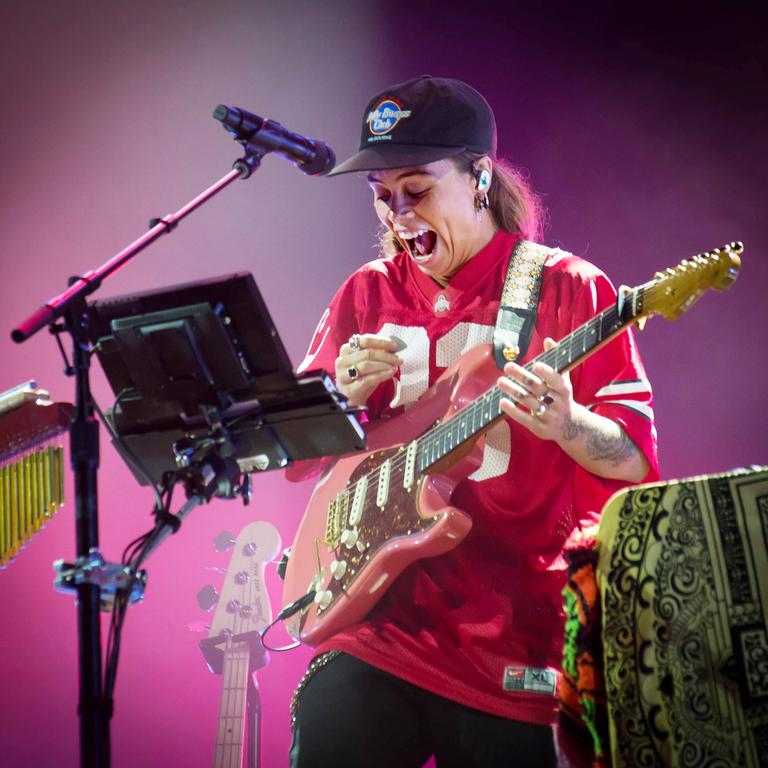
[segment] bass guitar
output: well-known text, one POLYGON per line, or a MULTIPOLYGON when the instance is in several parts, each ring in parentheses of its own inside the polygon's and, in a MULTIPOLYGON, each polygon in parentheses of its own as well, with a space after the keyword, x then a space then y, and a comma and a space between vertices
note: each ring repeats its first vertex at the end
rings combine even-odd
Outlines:
MULTIPOLYGON (((296 535, 285 576, 284 606, 300 601, 305 606, 286 621, 287 632, 308 645, 317 645, 341 629, 363 618, 410 562, 442 554, 456 547, 471 529, 471 517, 451 504, 452 489, 479 466, 483 450, 477 439, 503 417, 500 405, 503 395, 496 385, 486 388, 500 376, 489 344, 472 348, 441 375, 434 385, 400 417, 374 423, 367 432, 367 452, 343 456, 325 472, 315 490, 296 535)), ((678 266, 656 274, 647 284, 620 290, 618 301, 558 342, 557 346, 526 363, 527 371, 539 360, 561 373, 569 370, 630 326, 658 313, 674 320, 709 289, 726 290, 737 277, 743 245, 739 242, 682 261, 678 266)))
POLYGON ((216 734, 213 768, 241 768, 245 765, 260 766, 260 705, 255 677, 256 671, 267 663, 266 651, 261 643, 260 634, 272 620, 271 608, 264 581, 265 564, 272 561, 280 549, 280 537, 276 528, 268 522, 258 521, 245 526, 237 538, 208 638, 200 643, 211 670, 222 675, 222 686, 216 734))

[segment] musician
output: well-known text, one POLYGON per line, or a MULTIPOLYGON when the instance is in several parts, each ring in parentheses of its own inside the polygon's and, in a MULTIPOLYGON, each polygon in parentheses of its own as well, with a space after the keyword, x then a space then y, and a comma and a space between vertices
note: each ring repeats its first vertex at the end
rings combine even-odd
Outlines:
MULTIPOLYGON (((619 487, 658 478, 651 391, 631 333, 624 333, 565 376, 540 363, 530 373, 514 361, 497 371, 506 416, 486 434, 482 460, 455 489, 451 503, 470 514, 474 524, 467 538, 450 553, 414 562, 400 575, 366 619, 322 643, 299 692, 291 761, 294 766, 420 766, 434 753, 438 766, 554 766, 553 724, 556 712, 556 684, 563 643, 561 596, 564 574, 563 546, 574 533, 595 522, 603 503, 619 487)), ((521 240, 537 238, 541 219, 538 203, 520 174, 497 157, 495 120, 490 106, 478 92, 458 80, 424 77, 389 87, 372 99, 364 111, 360 150, 333 173, 365 172, 382 227, 384 257, 360 267, 339 289, 322 318, 301 369, 323 367, 335 371, 337 385, 353 405, 366 405, 369 421, 394 417, 423 395, 439 375, 469 349, 491 341, 510 255, 521 240)), ((617 299, 613 286, 598 268, 579 258, 553 248, 544 263, 535 327, 525 358, 531 360, 617 299)))

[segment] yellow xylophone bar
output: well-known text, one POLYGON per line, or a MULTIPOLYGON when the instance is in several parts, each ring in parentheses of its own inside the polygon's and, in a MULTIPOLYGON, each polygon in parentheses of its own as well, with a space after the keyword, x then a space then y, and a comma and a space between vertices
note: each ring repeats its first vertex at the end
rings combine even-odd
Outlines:
POLYGON ((51 518, 63 503, 63 450, 61 446, 52 445, 33 450, 0 467, 0 568, 5 568, 34 534, 42 528, 47 520, 51 518))

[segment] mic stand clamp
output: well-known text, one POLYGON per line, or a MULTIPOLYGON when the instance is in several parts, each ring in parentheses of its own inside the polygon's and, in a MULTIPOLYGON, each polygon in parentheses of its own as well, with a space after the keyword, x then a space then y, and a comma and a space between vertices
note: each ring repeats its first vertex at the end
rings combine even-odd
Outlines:
POLYGON ((54 562, 53 567, 55 574, 54 587, 58 592, 76 594, 80 585, 87 584, 97 586, 99 590, 101 612, 112 612, 117 591, 121 591, 127 594, 129 604, 134 604, 143 600, 148 576, 144 568, 134 573, 128 565, 106 562, 98 548, 92 547, 87 556, 78 557, 74 564, 60 559, 54 562))

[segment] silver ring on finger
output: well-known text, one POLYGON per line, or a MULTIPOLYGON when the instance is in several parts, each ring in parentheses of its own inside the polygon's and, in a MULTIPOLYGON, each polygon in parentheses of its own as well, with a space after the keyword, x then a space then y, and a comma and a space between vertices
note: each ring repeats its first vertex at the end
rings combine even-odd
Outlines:
POLYGON ((360 349, 360 341, 361 337, 359 333, 354 333, 349 337, 348 344, 351 350, 356 351, 360 349))
POLYGON ((535 417, 540 418, 546 413, 547 407, 545 403, 541 402, 537 408, 532 412, 535 417))
POLYGON ((355 366, 350 366, 352 367, 348 368, 347 373, 348 377, 352 380, 356 379, 359 375, 359 371, 358 370, 355 366))

